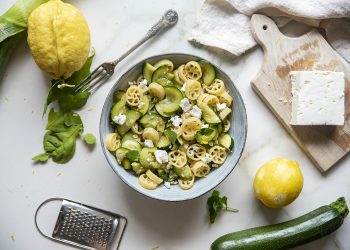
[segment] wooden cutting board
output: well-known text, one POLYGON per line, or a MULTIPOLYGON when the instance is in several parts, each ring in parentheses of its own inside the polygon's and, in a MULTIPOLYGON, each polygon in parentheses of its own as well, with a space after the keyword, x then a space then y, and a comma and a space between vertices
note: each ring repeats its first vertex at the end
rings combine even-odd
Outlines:
POLYGON ((317 30, 313 30, 299 37, 287 37, 280 32, 274 21, 265 16, 256 14, 252 16, 251 23, 251 27, 253 35, 256 40, 262 47, 264 51, 264 61, 259 73, 251 83, 253 88, 275 115, 294 139, 322 173, 330 168, 350 151, 350 129, 349 125, 350 113, 350 70, 349 66, 332 48, 317 30), (320 70, 341 71, 345 73, 345 117, 346 121, 344 126, 292 126, 289 124, 291 117, 291 86, 289 76, 290 70, 320 70))

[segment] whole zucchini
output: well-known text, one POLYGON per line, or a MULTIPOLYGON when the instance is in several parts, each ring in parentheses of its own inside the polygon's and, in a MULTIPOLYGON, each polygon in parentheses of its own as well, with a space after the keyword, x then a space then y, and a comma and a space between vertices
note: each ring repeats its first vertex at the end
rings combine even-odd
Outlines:
POLYGON ((253 228, 228 234, 220 237, 213 242, 211 246, 211 250, 244 250, 262 250, 266 249, 271 250, 286 249, 298 246, 320 238, 333 232, 341 226, 345 217, 348 215, 349 211, 344 196, 329 205, 323 206, 295 219, 281 223, 267 226, 253 228))

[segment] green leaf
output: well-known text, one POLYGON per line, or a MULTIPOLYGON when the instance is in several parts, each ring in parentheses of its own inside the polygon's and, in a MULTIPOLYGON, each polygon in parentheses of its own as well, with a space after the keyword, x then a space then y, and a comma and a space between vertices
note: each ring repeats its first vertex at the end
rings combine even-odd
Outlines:
POLYGON ((73 74, 70 78, 66 79, 66 81, 67 83, 76 85, 80 83, 90 74, 90 70, 93 59, 95 55, 95 51, 93 49, 92 55, 90 55, 85 63, 81 69, 73 73, 73 74))
POLYGON ((175 144, 177 137, 176 133, 173 131, 169 130, 165 130, 164 133, 165 136, 170 140, 172 144, 175 144))
POLYGON ((59 91, 60 91, 57 86, 63 82, 64 81, 60 79, 58 80, 52 80, 52 85, 47 96, 44 106, 44 108, 42 116, 44 116, 47 110, 47 108, 50 104, 58 99, 59 95, 59 91))
POLYGON ((134 162, 139 160, 139 156, 140 156, 139 152, 136 150, 131 150, 127 152, 125 156, 126 156, 126 158, 134 162))
POLYGON ((32 158, 33 161, 46 162, 49 158, 49 154, 45 152, 46 153, 42 153, 37 155, 32 158))
POLYGON ((46 126, 46 130, 50 130, 56 132, 64 131, 66 130, 65 121, 65 117, 64 112, 60 111, 57 111, 57 112, 52 108, 49 113, 48 120, 48 122, 46 126))
POLYGON ((82 136, 82 137, 85 142, 90 145, 95 144, 96 142, 96 138, 93 134, 89 133, 86 134, 82 136))
POLYGON ((64 163, 70 160, 73 156, 75 152, 76 139, 79 133, 82 128, 82 123, 81 125, 69 127, 66 131, 56 133, 51 131, 47 132, 44 137, 44 147, 45 151, 49 153, 53 160, 58 163, 64 163))
POLYGON ((68 127, 72 126, 83 125, 81 118, 77 113, 69 112, 65 113, 64 114, 64 124, 68 127))
POLYGON ((67 94, 61 95, 58 97, 58 101, 59 105, 62 109, 67 111, 76 110, 82 108, 86 103, 90 95, 90 93, 86 92, 79 92, 75 94, 67 94))
POLYGON ((211 193, 213 194, 208 198, 207 203, 207 204, 209 211, 210 223, 212 224, 214 223, 218 213, 220 210, 224 210, 232 212, 238 212, 238 210, 227 206, 227 198, 226 196, 220 197, 220 195, 219 191, 215 190, 211 193))

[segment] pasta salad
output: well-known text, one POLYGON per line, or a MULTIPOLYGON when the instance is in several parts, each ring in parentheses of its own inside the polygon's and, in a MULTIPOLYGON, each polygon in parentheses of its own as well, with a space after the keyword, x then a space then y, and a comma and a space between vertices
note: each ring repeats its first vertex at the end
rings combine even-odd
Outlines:
POLYGON ((231 125, 228 118, 231 113, 232 98, 226 89, 223 81, 216 78, 214 67, 208 61, 190 61, 175 68, 173 62, 165 58, 153 65, 145 61, 142 74, 134 81, 129 83, 129 87, 125 90, 117 90, 113 95, 114 102, 110 114, 111 122, 115 128, 115 132, 107 135, 105 139, 106 148, 115 155, 117 162, 127 170, 134 172, 138 177, 139 184, 145 189, 156 189, 162 182, 168 188, 173 184, 178 184, 182 189, 187 190, 193 186, 196 178, 205 177, 211 169, 220 167, 225 161, 228 153, 233 150, 234 141, 228 133, 231 125))

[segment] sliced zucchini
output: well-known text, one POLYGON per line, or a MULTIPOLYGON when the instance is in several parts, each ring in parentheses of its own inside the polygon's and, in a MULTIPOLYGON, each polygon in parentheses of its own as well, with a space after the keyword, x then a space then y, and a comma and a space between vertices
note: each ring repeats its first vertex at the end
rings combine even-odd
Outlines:
POLYGON ((122 160, 122 166, 125 167, 123 168, 127 170, 131 169, 131 163, 129 159, 125 158, 122 160))
POLYGON ((140 107, 142 108, 138 108, 137 111, 141 113, 143 115, 144 115, 148 112, 150 105, 150 98, 146 95, 144 95, 141 100, 141 104, 142 103, 144 104, 140 107))
POLYGON ((127 133, 127 134, 123 136, 121 143, 121 147, 130 150, 135 150, 139 152, 140 152, 142 148, 139 142, 133 138, 133 134, 131 133, 127 133))
POLYGON ((142 166, 139 162, 133 162, 132 164, 131 162, 132 169, 137 175, 141 175, 142 173, 146 172, 147 169, 142 166))
POLYGON ((123 158, 124 160, 126 153, 130 150, 123 148, 119 148, 116 150, 116 154, 115 155, 118 163, 121 164, 122 164, 123 158))
POLYGON ((160 132, 164 132, 165 126, 165 124, 163 120, 159 115, 155 114, 146 114, 140 119, 140 123, 143 128, 145 128, 150 127, 155 129, 160 132))
POLYGON ((141 152, 140 153, 140 158, 139 160, 142 166, 146 168, 150 168, 152 167, 151 163, 156 161, 154 154, 154 152, 158 149, 155 147, 151 148, 142 148, 141 152))
POLYGON ((206 104, 202 102, 197 102, 198 107, 202 110, 202 116, 205 121, 209 124, 217 124, 221 123, 221 121, 218 115, 206 104))
POLYGON ((195 137, 196 141, 200 144, 207 144, 214 139, 217 134, 217 130, 213 128, 202 128, 196 133, 195 137))
POLYGON ((165 77, 162 77, 157 79, 157 83, 158 83, 164 87, 165 86, 173 86, 174 84, 172 81, 165 77))
POLYGON ((152 79, 152 76, 154 72, 156 69, 155 67, 150 64, 151 63, 146 62, 144 65, 143 70, 143 75, 146 80, 150 83, 152 79))
POLYGON ((174 67, 173 62, 167 59, 163 59, 154 64, 154 67, 157 68, 161 67, 162 66, 166 66, 170 72, 171 71, 175 68, 174 67))
POLYGON ((126 118, 126 120, 124 124, 122 125, 117 124, 117 132, 121 135, 123 135, 127 133, 135 123, 141 116, 141 113, 137 111, 133 110, 128 110, 125 112, 126 118))
POLYGON ((114 117, 120 114, 125 114, 127 109, 126 106, 126 101, 122 99, 120 100, 114 104, 111 110, 111 119, 112 121, 114 117))
POLYGON ((125 91, 123 90, 118 90, 114 93, 113 98, 114 102, 117 102, 124 98, 125 97, 124 93, 125 95, 125 91))
POLYGON ((178 88, 168 86, 170 87, 164 87, 166 97, 155 105, 155 108, 160 115, 164 117, 169 117, 180 108, 180 103, 183 98, 184 98, 183 94, 178 88))
POLYGON ((199 64, 201 68, 202 74, 203 83, 206 85, 210 85, 212 83, 216 76, 215 69, 213 66, 213 65, 206 61, 202 60, 197 63, 199 64))
POLYGON ((232 151, 234 146, 234 141, 233 139, 229 134, 225 133, 221 135, 220 135, 218 139, 219 144, 220 144, 230 151, 232 151))
POLYGON ((166 150, 171 149, 172 145, 170 140, 167 136, 163 135, 164 136, 161 136, 157 144, 157 147, 160 149, 166 150))
POLYGON ((180 178, 187 179, 191 179, 193 175, 192 174, 191 168, 187 165, 181 168, 179 168, 175 167, 174 170, 175 168, 175 172, 180 178))
POLYGON ((158 84, 158 79, 166 78, 166 79, 170 80, 174 79, 174 74, 170 72, 168 67, 166 66, 162 66, 158 68, 154 71, 154 72, 152 76, 152 82, 157 82, 158 84))

